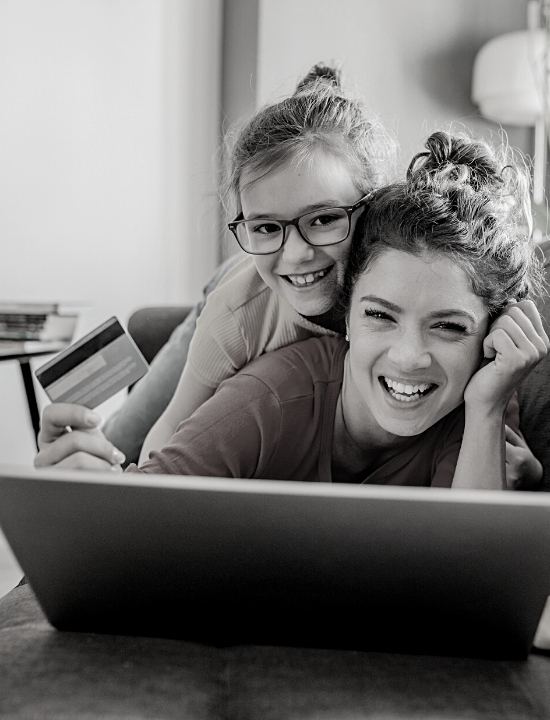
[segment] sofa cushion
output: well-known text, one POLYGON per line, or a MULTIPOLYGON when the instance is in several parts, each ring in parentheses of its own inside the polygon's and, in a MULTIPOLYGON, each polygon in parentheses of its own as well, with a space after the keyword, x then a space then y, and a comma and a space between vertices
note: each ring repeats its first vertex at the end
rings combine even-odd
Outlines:
MULTIPOLYGON (((550 491, 550 355, 548 355, 523 382, 518 389, 520 412, 520 425, 522 432, 532 451, 542 464, 544 471, 542 490, 550 491)), ((546 296, 539 306, 546 332, 550 335, 550 296, 546 296)), ((550 282, 550 241, 546 241, 540 247, 544 259, 547 283, 550 282)))
POLYGON ((250 646, 220 648, 183 641, 56 631, 46 622, 29 585, 17 588, 0 600, 0 716, 15 719, 65 720, 183 718, 190 720, 315 720, 384 718, 390 720, 409 718, 476 718, 481 719, 550 717, 550 658, 533 654, 525 661, 503 661, 299 648, 250 646))

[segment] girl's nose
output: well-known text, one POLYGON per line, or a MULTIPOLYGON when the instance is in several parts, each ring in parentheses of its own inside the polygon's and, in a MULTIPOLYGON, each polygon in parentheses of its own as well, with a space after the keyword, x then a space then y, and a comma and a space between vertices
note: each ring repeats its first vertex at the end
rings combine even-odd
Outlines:
POLYGON ((282 250, 282 259, 289 264, 298 265, 312 260, 315 252, 314 247, 308 244, 302 237, 296 227, 292 226, 288 226, 286 230, 287 234, 285 243, 282 250))
POLYGON ((430 368, 432 361, 431 355, 421 335, 417 333, 403 333, 391 346, 388 352, 388 357, 394 365, 397 368, 405 373, 420 369, 430 368))

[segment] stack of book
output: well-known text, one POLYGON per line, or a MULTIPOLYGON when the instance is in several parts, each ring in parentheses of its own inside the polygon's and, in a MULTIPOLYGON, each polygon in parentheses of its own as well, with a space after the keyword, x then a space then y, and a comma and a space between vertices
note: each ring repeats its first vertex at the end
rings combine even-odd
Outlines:
POLYGON ((55 351, 70 342, 74 334, 81 306, 60 303, 4 302, 0 301, 0 355, 43 351, 51 346, 51 350, 55 351))

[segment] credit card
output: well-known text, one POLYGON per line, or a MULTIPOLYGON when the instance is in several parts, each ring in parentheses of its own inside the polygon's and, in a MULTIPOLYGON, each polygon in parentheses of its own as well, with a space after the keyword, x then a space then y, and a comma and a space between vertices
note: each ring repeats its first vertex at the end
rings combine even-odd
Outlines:
POLYGON ((149 366, 132 339, 124 329, 116 317, 112 317, 94 330, 63 351, 54 358, 36 370, 35 375, 53 403, 74 403, 93 409, 119 391, 143 377, 148 370, 149 366))

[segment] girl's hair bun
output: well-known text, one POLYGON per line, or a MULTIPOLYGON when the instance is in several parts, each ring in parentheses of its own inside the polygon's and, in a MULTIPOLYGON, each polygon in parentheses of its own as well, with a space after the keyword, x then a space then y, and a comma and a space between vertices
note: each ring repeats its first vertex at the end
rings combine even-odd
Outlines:
POLYGON ((341 89, 341 73, 339 69, 319 63, 318 62, 298 84, 296 88, 295 95, 308 90, 311 87, 320 82, 322 82, 339 90, 341 89))

